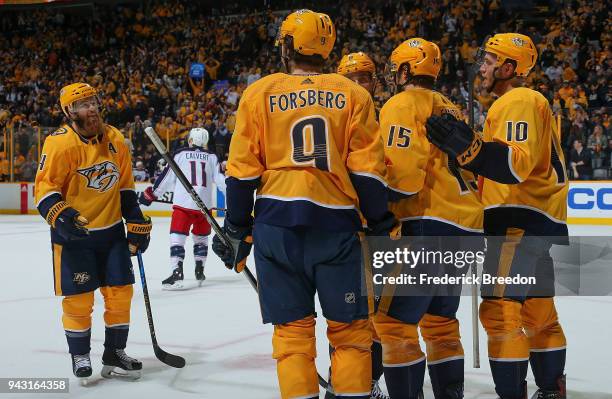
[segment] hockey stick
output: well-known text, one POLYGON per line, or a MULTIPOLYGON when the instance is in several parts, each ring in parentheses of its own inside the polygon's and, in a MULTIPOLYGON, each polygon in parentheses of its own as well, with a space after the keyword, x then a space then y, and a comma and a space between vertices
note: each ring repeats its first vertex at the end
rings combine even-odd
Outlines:
MULTIPOLYGON (((160 154, 166 161, 180 182, 191 197, 194 202, 207 219, 215 233, 228 247, 231 247, 228 238, 217 222, 212 216, 209 210, 195 191, 174 160, 168 152, 165 146, 150 124, 145 122, 145 132, 160 154)), ((243 272, 253 288, 257 291, 257 281, 248 267, 246 265, 243 272)), ((318 374, 319 385, 329 391, 329 385, 325 379, 318 374)))
POLYGON ((186 362, 184 358, 176 355, 171 354, 161 349, 157 342, 153 319, 145 274, 141 251, 137 251, 137 256, 141 280, 148 322, 155 356, 162 362, 174 368, 183 368, 186 362))
MULTIPOLYGON (((173 201, 162 199, 157 199, 152 201, 155 202, 167 204, 173 204, 173 201)), ((213 207, 208 209, 211 211, 226 212, 226 208, 213 207)))
MULTIPOLYGON (((472 311, 473 352, 473 368, 480 368, 479 328, 478 312, 479 302, 479 298, 478 285, 475 279, 477 277, 478 271, 477 263, 475 262, 471 264, 471 272, 474 282, 472 285, 472 299, 471 303, 472 311)), ((474 83, 477 73, 477 63, 468 68, 468 119, 468 123, 473 132, 475 127, 474 114, 474 83)))

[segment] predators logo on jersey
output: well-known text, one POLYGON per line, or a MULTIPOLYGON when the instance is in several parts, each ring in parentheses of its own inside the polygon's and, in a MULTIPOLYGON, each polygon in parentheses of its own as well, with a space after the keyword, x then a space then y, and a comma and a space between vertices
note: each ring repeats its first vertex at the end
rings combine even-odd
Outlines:
POLYGON ((82 285, 90 281, 91 277, 88 272, 76 272, 78 273, 74 273, 73 282, 74 282, 79 285, 82 285))
POLYGON ((104 161, 104 162, 96 164, 90 167, 83 169, 77 169, 77 173, 83 176, 87 179, 87 187, 98 191, 102 193, 110 189, 119 180, 120 172, 116 165, 110 161, 104 161))
POLYGON ((75 132, 69 125, 65 125, 58 132, 47 137, 43 146, 40 163, 35 182, 35 193, 37 207, 47 198, 57 194, 89 221, 88 228, 100 230, 113 226, 121 221, 122 217, 120 198, 120 190, 134 190, 134 181, 131 166, 131 157, 122 134, 112 126, 106 125, 104 133, 95 138, 87 139, 75 132))

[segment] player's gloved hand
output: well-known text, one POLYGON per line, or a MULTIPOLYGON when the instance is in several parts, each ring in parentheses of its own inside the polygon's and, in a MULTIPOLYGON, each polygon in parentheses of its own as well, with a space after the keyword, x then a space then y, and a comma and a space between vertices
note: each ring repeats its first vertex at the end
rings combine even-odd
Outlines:
POLYGON ((151 203, 157 199, 153 192, 152 187, 147 187, 139 196, 139 203, 144 205, 147 206, 151 205, 151 203))
POLYGON ((433 115, 428 118, 426 125, 427 137, 429 141, 451 157, 456 158, 461 166, 467 165, 474 160, 482 148, 482 139, 479 134, 475 134, 471 128, 464 122, 456 119, 451 114, 444 114, 440 116, 433 115))
POLYGON ((246 265, 246 260, 251 250, 252 244, 252 224, 247 227, 234 226, 226 217, 223 229, 229 241, 230 246, 226 245, 222 239, 217 234, 213 238, 212 249, 224 263, 228 269, 233 269, 238 273, 242 272, 246 265))
POLYGON ((127 237, 128 245, 131 256, 135 256, 138 250, 143 254, 149 246, 150 238, 150 233, 152 226, 150 217, 144 215, 144 219, 138 220, 126 220, 127 232, 127 237))
POLYGON ((71 207, 64 201, 60 201, 52 207, 48 212, 46 220, 64 240, 78 240, 86 238, 89 236, 89 230, 85 227, 89 222, 85 217, 81 216, 78 211, 71 207))
POLYGON ((401 238, 401 222, 397 220, 397 219, 392 212, 388 211, 383 219, 375 223, 368 222, 368 227, 365 231, 366 236, 387 236, 394 240, 401 238))

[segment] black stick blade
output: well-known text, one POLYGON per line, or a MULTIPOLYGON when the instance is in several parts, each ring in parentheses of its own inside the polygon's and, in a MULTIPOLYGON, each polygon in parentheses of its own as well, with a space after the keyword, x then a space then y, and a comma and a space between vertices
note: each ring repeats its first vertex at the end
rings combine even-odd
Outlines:
POLYGON ((175 368, 182 368, 185 366, 186 362, 184 358, 179 356, 168 353, 163 350, 157 345, 154 349, 154 353, 159 360, 165 364, 175 368))

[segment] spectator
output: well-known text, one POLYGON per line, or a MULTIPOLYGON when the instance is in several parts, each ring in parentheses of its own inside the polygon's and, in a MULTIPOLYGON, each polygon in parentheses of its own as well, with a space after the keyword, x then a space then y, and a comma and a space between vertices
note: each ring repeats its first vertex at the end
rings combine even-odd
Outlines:
POLYGON ((576 74, 568 62, 565 62, 563 70, 562 77, 564 81, 574 81, 578 78, 576 74))
POLYGON ((10 166, 9 161, 6 157, 4 152, 0 152, 0 182, 4 182, 9 181, 9 171, 10 166))
POLYGON ((598 146, 601 149, 605 148, 608 141, 608 137, 604 133, 603 127, 600 125, 596 125, 593 131, 593 134, 589 136, 587 146, 590 150, 594 152, 598 146))
POLYGON ((135 168, 133 169, 133 173, 135 182, 145 182, 149 181, 149 175, 145 169, 145 167, 143 161, 139 160, 135 162, 135 168))
POLYGON ((15 157, 13 163, 13 164, 14 181, 21 181, 22 179, 21 172, 22 172, 21 168, 26 161, 25 157, 22 153, 18 153, 15 157))
POLYGON ((20 169, 21 180, 28 182, 33 182, 36 174, 38 163, 31 157, 33 156, 29 155, 26 161, 22 165, 20 169))
POLYGON ((261 78, 261 69, 259 68, 255 68, 253 67, 247 78, 247 86, 251 85, 253 83, 261 78))
POLYGON ((568 80, 564 80, 561 87, 558 91, 559 97, 565 101, 566 101, 571 97, 573 93, 573 89, 571 88, 568 80))
POLYGON ((573 173, 573 179, 578 180, 590 180, 592 177, 593 171, 591 163, 592 162, 590 150, 588 148, 584 148, 582 142, 579 140, 575 140, 573 144, 573 149, 570 156, 570 165, 572 169, 573 173))
POLYGON ((216 131, 214 142, 215 146, 215 152, 220 161, 220 162, 227 159, 227 155, 229 151, 229 146, 232 135, 227 128, 225 123, 222 123, 220 127, 216 131))
POLYGON ((213 57, 209 57, 205 62, 205 66, 207 74, 210 78, 213 81, 218 79, 218 71, 221 64, 218 60, 213 57))
POLYGON ((604 166, 605 166, 612 169, 612 139, 608 139, 608 141, 607 145, 604 150, 604 166))
POLYGON ((562 68, 560 63, 556 63, 555 65, 551 65, 546 68, 545 73, 549 80, 553 81, 557 81, 562 76, 563 72, 563 68, 562 68))
MULTIPOLYGON (((153 1, 142 11, 139 4, 122 4, 120 9, 113 6, 96 3, 91 14, 62 13, 56 8, 31 7, 26 11, 6 11, 0 15, 3 31, 0 41, 0 127, 59 126, 65 117, 57 105, 57 90, 64 83, 76 80, 86 81, 100 89, 108 122, 124 130, 133 143, 135 156, 141 156, 146 168, 153 172, 155 153, 142 131, 142 120, 149 118, 172 148, 177 148, 182 137, 192 126, 215 123, 219 128, 224 122, 230 137, 235 123, 234 113, 242 92, 247 85, 280 68, 280 58, 273 44, 282 17, 269 11, 258 13, 232 2, 216 5, 214 11, 185 0, 153 1), (205 65, 204 80, 189 79, 189 66, 195 62, 205 65), (242 15, 228 17, 231 12, 242 15)), ((565 153, 569 155, 574 138, 587 139, 595 122, 591 117, 595 111, 612 105, 612 93, 609 87, 612 62, 610 47, 610 15, 604 0, 569 2, 553 10, 545 23, 536 25, 517 14, 507 18, 501 1, 458 0, 453 2, 416 0, 412 2, 354 0, 350 2, 325 2, 337 29, 338 44, 328 60, 326 71, 333 71, 342 53, 367 51, 382 70, 392 49, 400 42, 412 36, 429 37, 440 45, 443 56, 443 69, 438 80, 438 89, 459 103, 466 112, 466 66, 472 62, 479 43, 494 30, 527 32, 538 46, 539 58, 526 83, 541 90, 551 103, 556 113, 568 113, 562 120, 565 153), (560 88, 562 80, 569 81, 560 88)), ((493 98, 485 93, 476 93, 476 121, 478 129, 493 98)), ((381 79, 373 98, 379 107, 393 94, 394 88, 381 79)), ((30 135, 17 135, 15 141, 20 144, 19 152, 25 157, 37 141, 30 135)), ((265 3, 281 10, 291 9, 296 3, 288 0, 265 3)), ((609 119, 601 115, 605 135, 609 134, 609 119)), ((211 129, 211 140, 225 135, 215 133, 211 129)))

